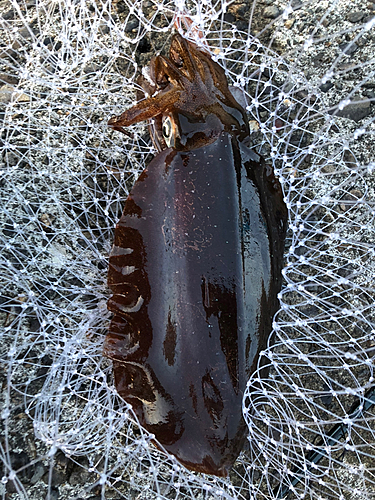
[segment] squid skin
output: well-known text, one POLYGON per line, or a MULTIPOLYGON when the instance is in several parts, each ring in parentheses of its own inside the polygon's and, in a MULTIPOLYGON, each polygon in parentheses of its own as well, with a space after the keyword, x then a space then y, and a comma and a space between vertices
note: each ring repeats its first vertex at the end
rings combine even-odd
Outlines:
POLYGON ((169 58, 158 56, 150 62, 149 81, 143 85, 151 95, 108 123, 113 129, 122 131, 132 123, 152 118, 151 133, 159 152, 139 177, 127 198, 122 216, 116 227, 114 244, 110 257, 108 284, 113 293, 107 305, 114 314, 104 345, 104 354, 113 361, 115 383, 118 393, 132 405, 142 425, 155 436, 155 441, 191 470, 226 477, 244 444, 247 434, 242 412, 242 400, 248 378, 257 367, 259 352, 265 348, 272 329, 272 319, 278 308, 277 294, 280 290, 287 215, 281 188, 270 167, 246 145, 249 134, 247 115, 229 91, 224 71, 206 52, 178 34, 172 38, 169 58))

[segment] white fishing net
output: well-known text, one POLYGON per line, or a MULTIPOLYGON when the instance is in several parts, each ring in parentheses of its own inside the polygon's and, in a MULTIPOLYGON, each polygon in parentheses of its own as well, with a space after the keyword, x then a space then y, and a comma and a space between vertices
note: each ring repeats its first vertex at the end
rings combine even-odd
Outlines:
POLYGON ((295 1, 135 0, 68 0, 0 0, 0 137, 1 359, 1 431, 0 450, 3 468, 0 490, 2 499, 228 499, 305 498, 345 500, 375 498, 375 429, 373 401, 375 338, 374 315, 375 240, 374 229, 374 145, 375 57, 374 4, 355 0, 295 1), (105 305, 109 295, 106 283, 108 259, 115 227, 129 189, 154 154, 145 124, 130 127, 131 137, 107 129, 108 118, 135 103, 136 79, 153 54, 168 50, 175 12, 183 12, 195 22, 186 36, 209 45, 214 58, 226 68, 229 81, 246 92, 253 146, 272 164, 282 183, 289 212, 289 225, 280 308, 274 322, 275 342, 265 353, 272 370, 266 380, 253 373, 242 409, 249 428, 249 445, 241 454, 227 480, 191 472, 153 446, 150 435, 139 426, 130 406, 119 398, 113 384, 111 362, 102 356, 102 344, 111 318, 105 305))

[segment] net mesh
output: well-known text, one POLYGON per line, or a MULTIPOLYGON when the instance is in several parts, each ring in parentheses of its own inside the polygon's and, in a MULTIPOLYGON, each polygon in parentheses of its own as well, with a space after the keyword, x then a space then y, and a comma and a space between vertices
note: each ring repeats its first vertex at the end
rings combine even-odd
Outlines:
POLYGON ((195 0, 120 0, 116 1, 4 0, 0 2, 0 137, 1 359, 1 431, 0 452, 3 468, 0 490, 3 499, 251 499, 302 498, 349 500, 375 497, 375 428, 373 402, 375 336, 374 319, 374 122, 373 103, 375 98, 374 25, 375 4, 343 0, 275 2, 195 0), (194 22, 180 23, 186 36, 209 47, 213 58, 226 69, 228 81, 247 103, 253 147, 268 160, 282 183, 289 212, 289 227, 279 311, 274 320, 274 343, 263 353, 272 369, 266 380, 253 373, 243 400, 243 413, 249 429, 248 444, 226 480, 192 472, 152 445, 152 437, 140 426, 131 407, 118 396, 113 384, 111 362, 102 355, 102 344, 111 318, 105 305, 109 295, 106 283, 107 264, 115 227, 129 189, 154 153, 145 124, 131 126, 129 137, 107 129, 107 120, 135 103, 138 74, 154 54, 168 50, 175 13, 194 22))

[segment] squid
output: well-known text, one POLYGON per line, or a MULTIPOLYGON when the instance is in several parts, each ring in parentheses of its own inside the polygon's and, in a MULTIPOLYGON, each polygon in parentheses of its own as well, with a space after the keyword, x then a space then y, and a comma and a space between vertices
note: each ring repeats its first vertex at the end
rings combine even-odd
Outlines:
POLYGON ((142 82, 146 97, 120 115, 109 119, 111 129, 126 133, 126 127, 145 120, 149 121, 152 138, 158 152, 136 181, 125 203, 125 208, 115 230, 114 244, 109 259, 108 285, 112 293, 107 305, 113 316, 104 346, 104 354, 112 360, 115 385, 120 396, 131 404, 142 426, 155 437, 155 444, 176 457, 189 470, 226 477, 243 447, 248 433, 242 413, 242 400, 248 379, 257 368, 267 376, 266 364, 258 354, 266 348, 272 329, 273 318, 279 307, 277 295, 280 291, 287 217, 281 186, 272 169, 249 145, 249 123, 245 110, 230 91, 223 68, 213 60, 207 50, 199 47, 179 34, 172 36, 169 57, 159 55, 152 59, 142 82))

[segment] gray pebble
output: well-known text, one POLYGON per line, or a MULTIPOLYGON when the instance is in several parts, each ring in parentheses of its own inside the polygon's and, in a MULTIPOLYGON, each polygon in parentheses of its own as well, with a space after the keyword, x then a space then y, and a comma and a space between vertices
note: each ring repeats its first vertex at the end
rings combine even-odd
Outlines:
POLYGON ((331 81, 327 81, 326 83, 320 85, 319 88, 322 92, 326 92, 330 90, 334 85, 335 84, 331 81))
POLYGON ((129 33, 130 32, 134 29, 135 29, 139 26, 139 22, 138 19, 134 19, 129 21, 128 21, 125 28, 125 32, 129 33))
POLYGON ((110 31, 109 26, 105 23, 103 22, 99 24, 98 30, 100 34, 108 34, 110 31))
POLYGON ((80 470, 72 472, 72 473, 69 478, 69 485, 74 486, 88 482, 90 475, 88 472, 83 469, 80 469, 80 470))
POLYGON ((87 74, 97 73, 101 69, 99 65, 93 64, 91 65, 85 66, 85 68, 83 70, 84 73, 87 74))
POLYGON ((353 120, 357 122, 362 119, 368 116, 371 112, 371 103, 368 98, 357 99, 346 106, 341 110, 336 109, 330 110, 330 114, 341 117, 347 118, 353 120))
POLYGON ((241 17, 245 16, 246 12, 247 14, 249 10, 249 6, 245 3, 241 4, 240 4, 237 10, 237 15, 241 17))
POLYGON ((15 89, 13 86, 6 84, 7 85, 3 85, 0 89, 0 103, 2 103, 7 104, 11 102, 13 93, 14 93, 15 89))
POLYGON ((370 99, 375 100, 375 91, 370 89, 363 91, 364 96, 368 97, 370 99))
POLYGON ((230 12, 228 12, 224 14, 224 19, 226 22, 233 23, 236 21, 236 18, 234 14, 230 12))
POLYGON ((341 201, 340 205, 340 209, 344 212, 348 210, 354 205, 363 197, 363 193, 359 190, 358 189, 354 189, 344 196, 346 197, 341 201))
POLYGON ((374 15, 372 14, 369 15, 363 18, 362 22, 365 24, 373 20, 374 19, 374 15))
POLYGON ((35 35, 39 34, 39 31, 36 29, 31 28, 27 26, 23 27, 25 28, 20 29, 19 33, 22 37, 24 39, 32 39, 34 36, 35 35))
POLYGON ((292 0, 291 5, 294 10, 296 10, 300 9, 303 5, 302 0, 292 0))
POLYGON ((43 476, 45 474, 46 468, 42 465, 44 464, 37 464, 33 475, 30 480, 31 484, 33 485, 37 483, 43 476))
POLYGON ((265 18, 269 18, 273 19, 277 18, 280 14, 280 10, 275 6, 268 6, 270 7, 265 7, 263 11, 263 15, 265 18))
POLYGON ((347 150, 344 152, 343 159, 348 168, 355 168, 357 164, 357 161, 354 155, 348 150, 347 150))
POLYGON ((49 470, 45 473, 43 477, 43 481, 47 484, 51 484, 52 488, 60 485, 66 482, 66 475, 59 471, 54 468, 53 468, 52 472, 52 476, 50 479, 50 475, 49 470))
POLYGON ((7 73, 0 73, 0 83, 2 82, 7 84, 16 85, 18 84, 19 80, 20 79, 16 77, 7 73))
POLYGON ((339 47, 345 54, 350 55, 354 54, 358 48, 358 45, 354 42, 351 42, 347 43, 343 43, 339 45, 339 47))
POLYGON ((15 153, 8 151, 5 155, 5 163, 9 166, 13 166, 17 165, 20 159, 15 153))
POLYGON ((242 20, 241 20, 237 22, 236 21, 236 26, 239 31, 246 31, 248 28, 248 23, 246 21, 242 20))
POLYGON ((5 20, 10 20, 14 19, 15 15, 15 13, 13 9, 12 9, 8 11, 2 15, 2 18, 5 20))
POLYGON ((352 12, 348 14, 347 18, 350 22, 355 23, 356 23, 362 20, 365 14, 364 12, 360 11, 355 11, 357 12, 352 12))
POLYGON ((327 407, 331 406, 333 398, 332 394, 333 393, 329 392, 329 386, 326 384, 324 384, 324 390, 328 391, 327 392, 322 394, 320 398, 321 400, 323 405, 327 407))
POLYGON ((58 500, 59 496, 59 492, 56 490, 52 490, 46 495, 45 500, 58 500))

